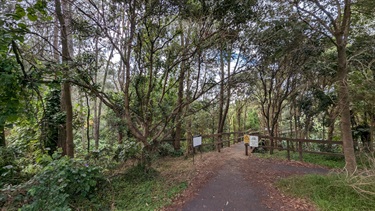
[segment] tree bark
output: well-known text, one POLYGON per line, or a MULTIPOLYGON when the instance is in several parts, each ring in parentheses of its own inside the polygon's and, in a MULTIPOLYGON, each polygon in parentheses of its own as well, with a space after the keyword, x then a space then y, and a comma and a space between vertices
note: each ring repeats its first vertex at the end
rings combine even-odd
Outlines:
POLYGON ((74 157, 74 152, 73 133, 73 111, 71 97, 70 83, 64 81, 63 88, 65 102, 66 114, 66 155, 72 158, 74 157))
MULTIPOLYGON (((341 112, 341 132, 343 143, 343 149, 345 157, 346 167, 349 173, 354 173, 357 167, 355 155, 354 151, 353 140, 351 129, 349 99, 349 95, 347 79, 348 72, 346 50, 346 41, 343 40, 343 34, 338 33, 336 37, 337 42, 338 64, 338 71, 337 69, 338 75, 338 89, 339 104, 341 112)), ((351 5, 347 5, 348 7, 351 5)))
MULTIPOLYGON (((175 134, 174 141, 174 149, 176 150, 180 150, 181 146, 180 141, 181 141, 182 131, 182 113, 183 111, 182 106, 184 95, 184 91, 185 71, 186 71, 185 66, 185 61, 182 61, 181 64, 178 82, 178 93, 177 106, 178 108, 175 120, 176 122, 175 134)), ((180 20, 179 25, 180 23, 181 35, 181 46, 185 47, 185 42, 182 24, 180 20)))
MULTIPOLYGON (((63 154, 73 158, 74 156, 73 130, 73 124, 72 126, 73 118, 73 113, 71 97, 71 91, 69 82, 65 81, 62 85, 62 110, 66 112, 65 133, 65 138, 62 139, 63 143, 61 143, 63 150, 63 154)), ((65 7, 68 2, 62 1, 63 5, 61 4, 60 0, 55 0, 55 8, 56 14, 60 24, 61 41, 62 49, 62 61, 66 63, 71 60, 71 56, 69 50, 68 30, 68 26, 65 22, 65 16, 69 16, 69 14, 63 14, 62 10, 62 6, 65 7)), ((68 69, 65 70, 66 77, 68 73, 68 69)))
MULTIPOLYGON (((327 141, 331 141, 333 140, 333 136, 335 127, 335 124, 337 116, 337 108, 336 104, 333 104, 331 109, 328 114, 328 128, 327 137, 327 141)), ((329 144, 328 147, 328 149, 332 149, 332 144, 329 144)))
POLYGON ((0 123, 0 147, 5 147, 6 145, 5 130, 5 125, 2 123, 0 123))
POLYGON ((123 132, 120 126, 118 129, 118 141, 117 141, 119 145, 123 144, 123 132))
MULTIPOLYGON (((217 132, 220 134, 224 132, 224 127, 227 115, 229 109, 230 97, 230 88, 229 84, 230 76, 230 56, 226 57, 224 57, 224 48, 222 47, 220 55, 220 59, 221 79, 220 85, 219 106, 219 110, 218 127, 217 132), (225 90, 225 61, 227 62, 227 75, 228 73, 227 80, 227 89, 225 90), (227 92, 225 97, 225 91, 226 91, 227 92)), ((222 137, 223 136, 219 135, 219 141, 222 141, 222 137)), ((230 49, 227 53, 231 54, 230 49)))
MULTIPOLYGON (((94 131, 95 149, 98 150, 99 148, 99 140, 100 118, 100 112, 99 110, 100 102, 98 106, 98 99, 99 98, 95 97, 94 102, 94 131)), ((95 63, 95 75, 94 77, 95 83, 98 83, 98 71, 99 67, 98 63, 99 59, 98 38, 97 37, 95 40, 95 58, 96 56, 95 63)))
POLYGON ((374 142, 373 144, 374 138, 375 122, 375 116, 374 114, 370 114, 370 133, 369 146, 370 152, 374 152, 374 142))
MULTIPOLYGON (((224 71, 224 60, 223 49, 224 48, 220 49, 220 68, 221 72, 220 77, 220 86, 219 101, 218 124, 217 129, 217 133, 222 133, 223 127, 222 122, 223 124, 223 120, 224 100, 224 76, 225 78, 224 71)), ((221 136, 219 136, 219 141, 221 141, 221 136)))
POLYGON ((87 94, 88 93, 85 93, 86 103, 87 108, 88 110, 87 109, 86 124, 86 130, 87 146, 87 153, 91 152, 90 151, 90 109, 89 98, 87 94))
POLYGON ((236 116, 238 128, 237 129, 238 131, 242 131, 243 129, 241 123, 242 125, 241 117, 242 111, 242 107, 240 104, 236 110, 236 116))

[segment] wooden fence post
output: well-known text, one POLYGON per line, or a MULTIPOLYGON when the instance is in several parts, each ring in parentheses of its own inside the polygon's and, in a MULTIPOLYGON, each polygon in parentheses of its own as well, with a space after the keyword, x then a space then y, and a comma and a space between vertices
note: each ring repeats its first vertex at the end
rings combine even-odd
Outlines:
POLYGON ((221 147, 221 143, 220 145, 221 140, 220 137, 217 137, 216 141, 217 139, 216 144, 218 151, 218 152, 222 152, 220 151, 221 147))
POLYGON ((299 151, 298 149, 299 153, 299 160, 302 161, 303 161, 302 152, 302 142, 301 141, 297 142, 299 143, 299 151))
POLYGON ((289 144, 289 140, 286 140, 286 149, 288 154, 287 157, 288 155, 288 160, 290 160, 290 153, 289 144))

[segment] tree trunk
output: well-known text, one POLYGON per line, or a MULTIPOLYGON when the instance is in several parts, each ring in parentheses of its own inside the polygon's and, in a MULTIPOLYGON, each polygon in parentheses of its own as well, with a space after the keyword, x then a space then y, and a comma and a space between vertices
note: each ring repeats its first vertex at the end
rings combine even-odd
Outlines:
MULTIPOLYGON (((182 61, 180 69, 179 77, 178 82, 178 95, 177 104, 178 108, 175 120, 176 122, 174 141, 173 145, 175 150, 180 150, 181 146, 180 141, 181 141, 182 133, 182 113, 183 111, 182 106, 184 95, 184 90, 185 70, 185 61, 182 61)), ((181 46, 185 46, 185 42, 182 24, 180 20, 180 22, 181 36, 181 46)))
MULTIPOLYGON (((84 123, 80 129, 81 133, 81 146, 84 151, 86 149, 87 151, 87 147, 86 138, 87 138, 86 133, 86 129, 84 123)), ((82 121, 84 121, 83 118, 82 121)))
POLYGON ((5 125, 2 123, 0 123, 0 147, 5 147, 6 145, 5 130, 5 125))
POLYGON ((86 92, 85 95, 87 108, 88 110, 87 109, 86 124, 87 122, 86 130, 87 146, 87 153, 91 152, 90 151, 90 109, 89 98, 86 92))
MULTIPOLYGON (((220 68, 221 72, 220 79, 220 86, 219 101, 218 124, 217 129, 217 133, 219 134, 223 132, 223 124, 222 126, 223 121, 224 99, 224 71, 224 60, 223 49, 221 49, 220 52, 220 68)), ((221 136, 219 136, 219 141, 221 141, 221 136)))
MULTIPOLYGON (((95 147, 97 151, 99 147, 100 133, 100 128, 101 118, 102 106, 103 104, 101 100, 99 100, 97 108, 96 109, 97 102, 97 98, 95 98, 95 110, 96 108, 95 112, 94 110, 96 117, 94 117, 95 121, 94 120, 95 125, 94 127, 94 131, 95 147)), ((113 57, 114 48, 111 48, 111 52, 110 53, 109 58, 106 65, 103 79, 102 84, 102 90, 100 91, 104 92, 105 91, 106 81, 108 73, 110 62, 113 57)), ((97 63, 96 66, 98 66, 97 63)))
MULTIPOLYGON (((59 36, 58 38, 59 30, 59 20, 57 14, 55 16, 56 20, 54 22, 54 26, 53 45, 53 56, 56 63, 59 63, 60 61, 59 50, 58 52, 59 46, 59 36)), ((57 146, 62 149, 64 155, 65 153, 66 155, 66 149, 65 145, 66 135, 65 123, 58 126, 58 135, 57 146)), ((61 102, 64 102, 63 96, 63 92, 61 91, 60 100, 60 109, 61 111, 65 111, 65 107, 63 103, 61 102)), ((61 84, 60 90, 64 90, 63 89, 63 86, 61 84)), ((57 79, 57 72, 55 75, 55 79, 57 79)))
MULTIPOLYGON (((335 124, 337 116, 337 108, 334 104, 331 110, 328 114, 329 121, 328 128, 328 134, 327 141, 331 141, 333 140, 333 136, 335 127, 335 124)), ((332 144, 329 144, 328 147, 328 149, 330 149, 332 148, 332 144)))
POLYGON ((328 128, 328 135, 327 139, 328 141, 332 141, 333 139, 333 134, 335 125, 334 122, 330 124, 328 128))
POLYGON ((71 96, 70 83, 66 82, 64 82, 63 87, 64 96, 65 102, 64 102, 66 110, 66 155, 72 158, 74 157, 74 152, 73 133, 73 111, 72 107, 71 96))
MULTIPOLYGON (((220 78, 221 80, 220 84, 219 105, 219 110, 218 127, 217 131, 218 133, 222 133, 224 131, 224 127, 227 115, 229 109, 230 95, 230 87, 229 83, 230 77, 230 61, 231 57, 229 56, 225 57, 224 54, 224 48, 223 46, 220 52, 220 64, 221 74, 220 78), (227 80, 226 78, 227 84, 227 88, 225 91, 225 60, 227 63, 227 80), (225 97, 225 93, 226 91, 226 95, 225 97)), ((228 50, 229 55, 231 54, 231 50, 228 50)))
POLYGON ((242 106, 240 105, 236 110, 236 115, 238 128, 237 129, 238 131, 242 131, 243 130, 241 126, 241 120, 242 106))
POLYGON ((369 146, 370 152, 374 152, 374 145, 373 140, 374 142, 374 137, 375 121, 375 116, 374 114, 370 114, 370 133, 369 146))
MULTIPOLYGON (((70 83, 66 81, 62 85, 62 110, 66 112, 65 133, 65 138, 61 139, 62 143, 61 143, 63 150, 63 154, 73 158, 74 156, 73 130, 73 124, 72 126, 73 118, 73 114, 71 96, 70 83)), ((62 61, 67 62, 71 60, 70 51, 69 53, 68 27, 65 21, 65 16, 69 16, 69 14, 62 14, 62 6, 60 0, 55 0, 55 6, 56 14, 60 24, 61 29, 60 30, 61 35, 62 55, 62 61)), ((66 7, 67 2, 63 1, 63 7, 66 7)), ((65 68, 66 76, 68 75, 68 70, 65 68)))
POLYGON ((351 129, 350 115, 350 111, 349 104, 350 104, 347 78, 348 72, 346 50, 346 44, 342 38, 342 34, 338 34, 336 37, 337 42, 338 62, 338 82, 339 90, 338 94, 339 100, 339 104, 341 112, 341 130, 346 167, 349 173, 353 173, 357 167, 355 155, 354 150, 352 134, 351 129))
MULTIPOLYGON (((149 145, 147 141, 148 131, 147 125, 144 126, 144 132, 142 133, 138 127, 134 122, 132 117, 130 105, 130 92, 131 68, 132 70, 131 63, 131 54, 133 47, 133 41, 136 33, 135 29, 136 25, 136 7, 135 9, 136 1, 128 1, 129 11, 129 28, 130 28, 128 40, 125 47, 126 49, 126 54, 123 59, 124 65, 124 75, 125 81, 123 89, 124 99, 124 113, 123 120, 125 120, 128 128, 132 134, 139 142, 143 143, 145 147, 149 145)), ((145 105, 148 106, 150 105, 145 105)))
MULTIPOLYGON (((58 53, 59 45, 59 41, 58 37, 59 31, 59 23, 57 17, 57 15, 55 15, 56 21, 55 19, 54 24, 53 41, 53 53, 54 61, 57 63, 59 63, 60 59, 59 52, 58 53)), ((55 74, 55 79, 57 79, 57 74, 55 74)))
POLYGON ((289 108, 289 113, 290 117, 289 124, 289 128, 290 132, 289 137, 292 138, 293 136, 293 111, 292 113, 293 108, 293 104, 291 104, 289 108))
MULTIPOLYGON (((193 145, 192 134, 192 129, 191 131, 192 123, 192 119, 191 115, 188 115, 186 126, 186 131, 187 135, 186 140, 187 144, 186 149, 186 155, 187 155, 191 154, 193 145)), ((189 101, 191 100, 190 87, 191 84, 190 79, 190 72, 187 68, 186 85, 186 100, 189 101)), ((189 105, 187 105, 185 109, 189 112, 189 105)))
POLYGON ((99 131, 100 127, 99 126, 100 122, 99 117, 100 119, 99 112, 99 105, 97 97, 95 97, 94 102, 94 120, 94 129, 93 133, 95 144, 95 150, 98 150, 99 148, 99 131))
MULTIPOLYGON (((100 117, 99 110, 98 99, 96 96, 94 99, 94 131, 95 149, 98 150, 99 148, 99 133, 100 125, 99 127, 100 121, 100 117)), ((97 37, 95 40, 95 58, 96 56, 95 63, 95 73, 94 77, 95 83, 98 83, 98 71, 99 67, 98 63, 99 59, 98 38, 97 37)))
POLYGON ((123 132, 120 127, 118 130, 118 143, 120 146, 123 142, 123 132))
POLYGON ((233 132, 235 132, 234 137, 234 145, 237 141, 238 142, 239 139, 237 131, 238 132, 239 132, 236 125, 235 120, 234 122, 235 119, 234 114, 231 119, 233 120, 231 121, 233 126, 233 132))

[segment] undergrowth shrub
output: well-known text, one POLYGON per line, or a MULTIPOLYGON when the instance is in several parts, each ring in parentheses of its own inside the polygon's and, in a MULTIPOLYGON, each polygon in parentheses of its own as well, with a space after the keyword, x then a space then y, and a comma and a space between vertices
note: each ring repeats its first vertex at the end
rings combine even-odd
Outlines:
POLYGON ((100 168, 86 164, 84 161, 71 159, 64 157, 53 161, 46 166, 39 174, 35 175, 33 179, 34 183, 28 191, 28 196, 30 199, 30 203, 23 206, 21 210, 70 210, 70 205, 82 200, 91 199, 94 195, 97 189, 98 182, 104 181, 104 176, 103 176, 100 168))
POLYGON ((124 175, 124 179, 125 178, 127 179, 125 180, 133 183, 137 183, 152 180, 158 177, 159 176, 159 172, 152 168, 147 168, 146 166, 142 165, 137 165, 133 167, 129 169, 128 169, 124 175))
POLYGON ((173 146, 171 144, 165 142, 161 143, 158 147, 158 151, 161 156, 166 156, 173 155, 171 154, 175 151, 173 146))
POLYGON ((1 178, 0 183, 0 188, 4 186, 6 184, 17 184, 23 180, 24 176, 21 172, 22 168, 18 165, 17 160, 17 153, 16 149, 8 147, 0 147, 0 174, 1 178))
POLYGON ((166 205, 170 204, 175 195, 179 193, 188 186, 186 182, 172 182, 166 178, 162 177, 160 173, 152 167, 149 167, 139 164, 126 170, 126 172, 117 175, 111 178, 109 185, 104 188, 106 194, 102 198, 104 199, 102 203, 105 204, 111 204, 111 210, 159 210, 166 205))
POLYGON ((142 150, 140 144, 134 141, 125 141, 123 144, 119 145, 117 149, 113 158, 117 161, 123 161, 123 162, 129 159, 134 158, 141 153, 142 150))
POLYGON ((183 155, 183 150, 175 150, 173 146, 170 143, 164 142, 158 146, 158 151, 160 156, 167 156, 178 157, 183 155))

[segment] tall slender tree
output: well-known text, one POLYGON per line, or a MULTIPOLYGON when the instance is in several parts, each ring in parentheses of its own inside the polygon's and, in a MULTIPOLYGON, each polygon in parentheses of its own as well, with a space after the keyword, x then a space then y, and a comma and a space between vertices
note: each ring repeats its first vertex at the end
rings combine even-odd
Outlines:
MULTIPOLYGON (((64 0, 60 1, 61 0, 55 0, 55 8, 56 16, 58 19, 60 26, 60 34, 62 50, 62 61, 64 65, 64 73, 67 78, 69 71, 69 63, 72 59, 71 55, 72 53, 71 48, 73 46, 69 45, 71 42, 69 32, 70 23, 67 23, 66 17, 71 17, 70 10, 65 9, 69 8, 68 1, 64 0)), ((62 104, 61 109, 66 112, 65 133, 65 140, 63 140, 62 146, 63 152, 70 157, 74 157, 73 129, 73 111, 71 95, 71 86, 69 81, 64 81, 62 85, 62 95, 61 93, 62 104)))
POLYGON ((350 115, 350 106, 348 84, 348 74, 349 70, 348 66, 347 47, 350 34, 352 13, 352 0, 346 0, 341 1, 337 0, 329 0, 325 1, 313 0, 299 0, 297 1, 293 1, 295 7, 301 19, 307 23, 312 29, 318 31, 328 38, 329 38, 336 48, 337 56, 337 68, 336 77, 338 88, 339 108, 340 108, 339 112, 341 119, 341 136, 342 136, 346 167, 349 173, 353 173, 357 167, 353 144, 353 140, 351 132, 350 115))

